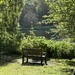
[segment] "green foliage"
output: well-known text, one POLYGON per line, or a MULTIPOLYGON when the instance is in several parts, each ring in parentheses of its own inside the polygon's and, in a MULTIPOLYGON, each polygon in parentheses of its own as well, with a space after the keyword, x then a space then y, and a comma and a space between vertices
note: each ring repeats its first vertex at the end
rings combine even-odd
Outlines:
POLYGON ((69 37, 75 37, 75 16, 74 18, 75 14, 75 1, 73 0, 54 0, 50 1, 46 0, 44 1, 48 4, 49 8, 49 15, 44 16, 46 19, 46 21, 44 22, 49 23, 53 23, 55 25, 62 27, 63 32, 65 30, 66 33, 68 33, 68 35, 72 35, 69 37))
POLYGON ((34 31, 30 31, 30 35, 29 35, 25 37, 24 36, 20 43, 20 46, 18 42, 19 49, 18 47, 19 52, 20 51, 24 48, 41 48, 42 50, 46 50, 47 46, 46 38, 44 37, 36 37, 34 33, 32 32, 34 31))
POLYGON ((20 42, 21 46, 20 44, 20 50, 19 48, 20 52, 23 48, 41 48, 43 50, 47 50, 47 55, 48 57, 59 58, 66 58, 71 59, 75 57, 75 52, 74 54, 75 50, 74 51, 75 47, 75 44, 71 44, 71 43, 65 40, 66 41, 58 41, 52 40, 48 40, 44 37, 40 36, 42 37, 36 37, 34 33, 30 33, 32 34, 24 38, 23 36, 24 40, 23 38, 21 44, 20 42), (33 36, 32 37, 32 35, 33 35, 33 36))
POLYGON ((75 53, 74 55, 75 50, 74 49, 75 45, 73 45, 69 42, 65 41, 55 41, 49 40, 49 42, 47 48, 47 49, 49 53, 48 54, 48 58, 50 54, 52 56, 50 57, 59 58, 66 58, 71 59, 75 57, 75 53))
POLYGON ((69 42, 62 41, 60 42, 56 42, 55 46, 55 50, 57 50, 57 57, 62 58, 70 58, 71 57, 70 54, 70 52, 72 56, 71 50, 73 50, 73 48, 69 42))
POLYGON ((0 51, 2 51, 9 52, 10 50, 10 52, 16 50, 16 45, 18 41, 17 42, 17 38, 21 33, 20 32, 19 25, 19 21, 18 23, 19 19, 20 13, 22 9, 23 4, 23 0, 0 0, 0 16, 1 14, 0 21, 0 51))
POLYGON ((32 35, 27 36, 23 41, 22 39, 23 43, 21 47, 21 51, 23 48, 41 48, 43 50, 47 50, 47 55, 48 57, 59 58, 66 58, 71 59, 75 57, 75 53, 73 52, 75 52, 74 48, 75 50, 75 45, 70 43, 71 42, 65 41, 58 41, 52 40, 48 40, 44 37, 39 37, 33 36, 32 38, 32 35))
POLYGON ((28 48, 40 48, 45 49, 47 45, 45 41, 46 39, 43 37, 37 37, 31 38, 33 37, 29 36, 25 39, 25 47, 28 48))
POLYGON ((23 27, 27 27, 30 28, 31 26, 31 21, 35 27, 39 21, 42 21, 43 17, 42 16, 46 14, 47 14, 48 8, 47 4, 44 3, 44 0, 32 0, 34 1, 30 0, 25 0, 25 5, 22 12, 20 19, 20 23, 22 27, 23 29, 23 27))

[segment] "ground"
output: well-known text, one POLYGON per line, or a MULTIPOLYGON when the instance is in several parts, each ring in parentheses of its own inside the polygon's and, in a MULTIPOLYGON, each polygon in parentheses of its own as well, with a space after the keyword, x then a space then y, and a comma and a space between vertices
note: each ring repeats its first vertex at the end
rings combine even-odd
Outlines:
POLYGON ((4 58, 0 58, 0 75, 72 75, 73 71, 74 73, 75 63, 75 59, 70 60, 66 59, 52 59, 48 60, 48 65, 46 65, 40 66, 42 65, 35 63, 37 64, 33 64, 35 65, 28 63, 30 64, 21 65, 22 60, 21 57, 15 56, 7 56, 9 57, 5 56, 4 58))

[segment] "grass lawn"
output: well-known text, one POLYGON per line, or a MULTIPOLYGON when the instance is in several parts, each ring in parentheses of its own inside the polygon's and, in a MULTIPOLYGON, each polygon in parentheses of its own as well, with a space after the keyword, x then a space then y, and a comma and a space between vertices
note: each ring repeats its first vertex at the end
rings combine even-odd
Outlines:
POLYGON ((48 65, 42 65, 44 66, 38 65, 34 65, 30 64, 26 65, 21 65, 21 58, 19 57, 12 57, 8 56, 10 57, 5 57, 0 59, 0 75, 72 75, 73 71, 72 71, 75 67, 75 60, 74 59, 72 60, 68 60, 66 59, 67 60, 63 59, 51 59, 48 61, 48 65))

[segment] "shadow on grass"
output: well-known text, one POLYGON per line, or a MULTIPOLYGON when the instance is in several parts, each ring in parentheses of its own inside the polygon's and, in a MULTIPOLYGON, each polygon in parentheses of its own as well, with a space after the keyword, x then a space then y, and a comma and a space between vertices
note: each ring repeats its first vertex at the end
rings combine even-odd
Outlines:
POLYGON ((68 68, 63 68, 62 67, 61 72, 64 72, 69 75, 73 75, 73 73, 74 69, 68 68))
MULTIPOLYGON (((63 68, 62 67, 61 72, 66 72, 70 75, 75 75, 75 69, 73 68, 63 68)), ((75 61, 71 60, 67 60, 66 63, 67 65, 71 66, 75 66, 75 61)))
POLYGON ((75 61, 71 60, 67 60, 69 61, 66 61, 67 65, 74 66, 75 66, 75 61))
POLYGON ((14 62, 15 59, 22 58, 18 55, 8 55, 10 56, 6 55, 5 56, 1 56, 0 59, 0 66, 4 66, 10 63, 14 62))
POLYGON ((34 62, 35 63, 29 62, 27 63, 26 61, 23 65, 24 66, 42 66, 45 65, 40 63, 36 63, 34 62))
MULTIPOLYGON (((0 66, 5 66, 10 63, 14 63, 17 62, 18 63, 16 60, 19 59, 21 59, 21 57, 20 55, 8 55, 10 56, 6 55, 8 56, 1 56, 0 59, 0 66)), ((23 65, 24 66, 43 66, 44 64, 45 63, 41 64, 40 60, 38 63, 38 61, 34 62, 36 61, 31 62, 33 61, 26 63, 26 61, 23 65)), ((22 66, 22 64, 23 63, 19 62, 21 64, 22 66)), ((23 60, 19 60, 21 61, 23 60)))

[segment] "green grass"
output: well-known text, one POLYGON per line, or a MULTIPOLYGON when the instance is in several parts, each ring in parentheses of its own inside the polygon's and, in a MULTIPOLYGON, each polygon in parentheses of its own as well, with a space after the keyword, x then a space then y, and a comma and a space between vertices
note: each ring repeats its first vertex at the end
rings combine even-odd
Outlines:
POLYGON ((0 75, 72 75, 72 71, 71 70, 75 68, 75 66, 74 68, 75 62, 74 64, 75 60, 72 60, 70 61, 62 59, 63 60, 59 59, 52 59, 48 61, 48 65, 42 65, 44 66, 38 65, 34 65, 30 64, 26 65, 21 65, 21 58, 15 57, 17 58, 13 57, 15 58, 11 57, 8 57, 10 58, 5 57, 4 59, 1 59, 0 66, 0 75))

